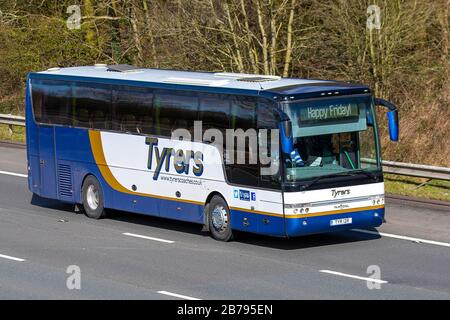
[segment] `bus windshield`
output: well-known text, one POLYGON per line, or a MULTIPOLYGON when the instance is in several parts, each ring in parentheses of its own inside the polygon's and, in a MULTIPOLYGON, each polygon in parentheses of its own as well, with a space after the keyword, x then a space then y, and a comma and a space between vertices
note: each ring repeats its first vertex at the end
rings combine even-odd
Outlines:
POLYGON ((282 103, 281 107, 292 123, 293 149, 289 154, 284 154, 285 178, 286 182, 292 182, 312 179, 320 176, 349 173, 359 171, 374 171, 379 170, 380 163, 379 152, 379 144, 371 95, 352 96, 302 100, 282 103))

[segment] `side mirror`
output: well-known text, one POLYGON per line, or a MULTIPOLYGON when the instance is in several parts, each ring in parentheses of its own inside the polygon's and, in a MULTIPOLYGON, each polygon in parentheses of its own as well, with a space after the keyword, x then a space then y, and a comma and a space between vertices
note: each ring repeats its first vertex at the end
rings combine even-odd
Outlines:
POLYGON ((399 133, 398 114, 398 110, 391 110, 393 111, 388 111, 387 115, 388 119, 388 123, 390 138, 391 141, 393 141, 397 142, 398 140, 399 133))
POLYGON ((399 128, 398 111, 396 106, 387 100, 376 98, 375 100, 375 104, 381 106, 383 106, 389 109, 388 113, 387 114, 390 139, 392 141, 398 142, 399 132, 399 128))
POLYGON ((290 154, 293 150, 293 143, 292 128, 292 124, 290 120, 285 120, 280 122, 280 134, 282 149, 283 153, 290 154))

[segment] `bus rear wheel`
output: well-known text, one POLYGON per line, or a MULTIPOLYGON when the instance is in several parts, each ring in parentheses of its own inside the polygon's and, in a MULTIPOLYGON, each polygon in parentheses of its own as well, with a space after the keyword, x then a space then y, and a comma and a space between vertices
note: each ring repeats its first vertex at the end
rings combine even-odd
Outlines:
POLYGON ((229 241, 233 239, 233 233, 231 227, 230 211, 225 201, 222 197, 218 196, 213 196, 208 206, 208 217, 209 229, 213 238, 225 242, 229 241))
POLYGON ((106 214, 104 207, 104 203, 102 190, 99 182, 94 176, 90 175, 85 180, 83 184, 82 191, 82 199, 84 211, 85 215, 90 218, 97 219, 105 218, 106 214))

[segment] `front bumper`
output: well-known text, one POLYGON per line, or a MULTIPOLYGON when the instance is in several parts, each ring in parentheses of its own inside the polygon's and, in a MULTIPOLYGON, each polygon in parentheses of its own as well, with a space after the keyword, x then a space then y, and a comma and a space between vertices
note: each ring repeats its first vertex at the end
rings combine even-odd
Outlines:
POLYGON ((384 220, 385 208, 369 209, 344 213, 307 217, 285 218, 286 236, 291 237, 330 232, 341 231, 356 228, 367 228, 380 226, 384 220), (331 220, 338 219, 343 219, 345 218, 352 218, 352 223, 343 225, 331 226, 331 220))

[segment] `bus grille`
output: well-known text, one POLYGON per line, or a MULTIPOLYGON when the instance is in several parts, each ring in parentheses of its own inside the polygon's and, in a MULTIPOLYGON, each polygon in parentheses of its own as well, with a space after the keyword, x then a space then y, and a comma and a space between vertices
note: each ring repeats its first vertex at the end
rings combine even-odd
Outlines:
POLYGON ((58 172, 59 192, 60 196, 68 197, 72 197, 73 194, 72 185, 71 167, 68 165, 63 164, 59 164, 58 167, 58 172))

